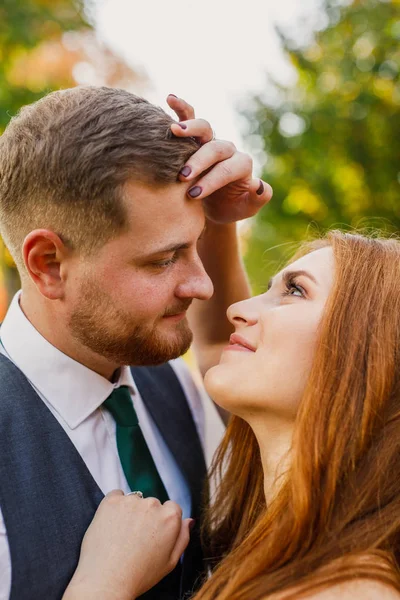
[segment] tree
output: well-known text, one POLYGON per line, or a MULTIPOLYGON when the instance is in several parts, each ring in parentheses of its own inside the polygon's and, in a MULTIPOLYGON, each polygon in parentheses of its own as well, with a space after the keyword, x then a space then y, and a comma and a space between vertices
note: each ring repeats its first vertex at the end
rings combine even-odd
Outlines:
POLYGON ((82 15, 82 6, 79 0, 3 0, 0 6, 0 56, 0 128, 4 129, 11 115, 15 113, 22 105, 30 103, 38 99, 49 90, 48 82, 43 80, 38 72, 35 80, 34 76, 23 82, 18 76, 18 66, 39 46, 46 41, 59 41, 64 31, 79 30, 88 26, 82 15))
POLYGON ((325 3, 328 26, 316 34, 312 42, 301 48, 283 32, 279 33, 285 51, 297 74, 296 84, 288 88, 270 80, 265 94, 254 99, 254 107, 246 112, 250 133, 261 139, 265 159, 263 176, 275 188, 272 203, 256 218, 247 246, 246 260, 255 291, 263 291, 267 280, 293 248, 293 241, 304 239, 311 222, 319 229, 345 224, 352 227, 363 225, 385 225, 390 231, 400 229, 400 0, 354 0, 348 5, 330 0, 325 3))

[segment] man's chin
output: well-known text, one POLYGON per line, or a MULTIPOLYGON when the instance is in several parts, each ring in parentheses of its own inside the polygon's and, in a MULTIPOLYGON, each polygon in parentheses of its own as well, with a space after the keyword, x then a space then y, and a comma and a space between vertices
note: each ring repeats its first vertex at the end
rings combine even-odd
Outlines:
POLYGON ((183 322, 179 322, 180 327, 174 326, 174 331, 164 332, 159 331, 157 335, 150 335, 146 339, 142 339, 142 343, 131 349, 132 352, 127 362, 128 355, 125 355, 124 364, 139 366, 154 366, 162 364, 179 357, 186 353, 189 349, 191 345, 193 337, 192 333, 188 326, 182 327, 183 322))
POLYGON ((139 325, 128 327, 125 322, 125 330, 120 326, 121 333, 118 337, 116 333, 117 327, 112 328, 108 327, 100 328, 98 323, 93 323, 93 317, 82 310, 71 315, 70 327, 73 337, 88 349, 115 364, 121 365, 146 366, 159 365, 182 355, 189 349, 193 337, 185 314, 180 319, 178 315, 159 319, 150 327, 139 325))

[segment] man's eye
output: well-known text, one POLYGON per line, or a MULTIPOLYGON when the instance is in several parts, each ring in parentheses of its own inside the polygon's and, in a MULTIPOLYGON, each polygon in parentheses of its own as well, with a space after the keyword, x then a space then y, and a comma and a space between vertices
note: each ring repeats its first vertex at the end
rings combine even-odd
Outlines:
POLYGON ((159 261, 152 263, 152 266, 156 267, 161 269, 166 268, 177 262, 178 257, 175 255, 169 259, 167 259, 163 261, 159 261))

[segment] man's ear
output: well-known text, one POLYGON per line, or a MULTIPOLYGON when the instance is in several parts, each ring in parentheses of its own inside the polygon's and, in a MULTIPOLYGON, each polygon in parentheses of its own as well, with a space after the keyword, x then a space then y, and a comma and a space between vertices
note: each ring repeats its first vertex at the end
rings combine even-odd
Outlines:
POLYGON ((50 230, 43 229, 39 229, 30 232, 25 238, 22 249, 23 257, 26 268, 30 277, 42 295, 49 299, 62 299, 64 295, 65 275, 63 262, 67 257, 69 251, 59 236, 50 230))

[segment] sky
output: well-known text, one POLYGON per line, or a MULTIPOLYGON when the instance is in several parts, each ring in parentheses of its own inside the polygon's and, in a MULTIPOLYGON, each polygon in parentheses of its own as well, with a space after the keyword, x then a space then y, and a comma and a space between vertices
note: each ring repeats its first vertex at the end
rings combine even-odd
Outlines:
POLYGON ((151 101, 168 110, 165 99, 169 92, 184 98, 195 107, 197 116, 206 118, 212 125, 218 138, 232 140, 239 148, 248 150, 245 139, 243 118, 238 114, 239 108, 249 104, 253 95, 262 92, 265 87, 267 73, 282 82, 292 82, 294 74, 282 52, 274 28, 274 24, 293 29, 296 36, 306 37, 313 29, 323 26, 323 13, 318 8, 320 0, 94 0, 92 15, 98 35, 133 68, 146 74, 151 84, 144 95, 151 101))

